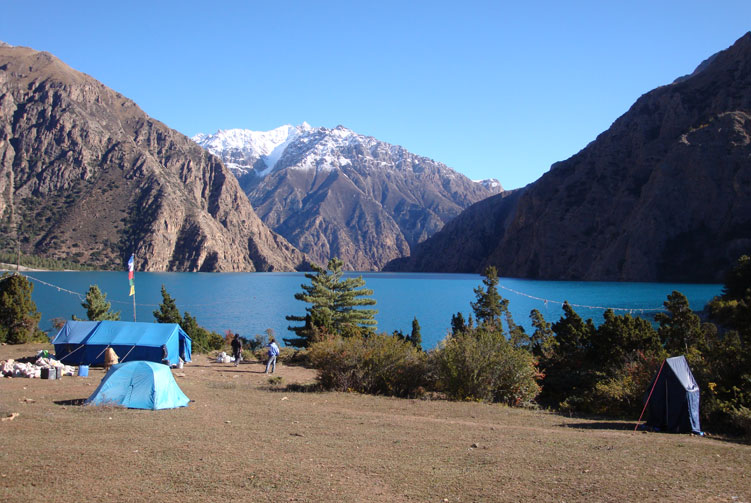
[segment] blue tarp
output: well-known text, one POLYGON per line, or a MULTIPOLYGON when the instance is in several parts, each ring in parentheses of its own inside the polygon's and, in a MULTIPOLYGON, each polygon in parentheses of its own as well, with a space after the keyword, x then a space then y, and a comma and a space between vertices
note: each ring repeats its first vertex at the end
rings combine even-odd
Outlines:
POLYGON ((104 352, 107 347, 112 347, 122 362, 127 361, 142 360, 160 363, 164 360, 171 365, 176 365, 181 357, 186 362, 191 362, 192 342, 189 336, 176 324, 111 321, 68 321, 52 340, 57 359, 68 365, 95 365, 104 363, 104 352), (165 349, 167 353, 166 360, 164 356, 165 349))
POLYGON ((144 361, 131 361, 112 366, 102 380, 95 392, 87 399, 86 404, 119 406, 130 408, 155 410, 187 406, 190 400, 182 391, 177 384, 169 367, 152 362, 144 361))
POLYGON ((666 359, 660 371, 651 382, 644 399, 648 398, 649 418, 646 425, 658 430, 677 433, 682 432, 690 432, 701 434, 699 414, 700 391, 684 356, 678 356, 666 359), (651 397, 646 396, 651 391, 651 397))

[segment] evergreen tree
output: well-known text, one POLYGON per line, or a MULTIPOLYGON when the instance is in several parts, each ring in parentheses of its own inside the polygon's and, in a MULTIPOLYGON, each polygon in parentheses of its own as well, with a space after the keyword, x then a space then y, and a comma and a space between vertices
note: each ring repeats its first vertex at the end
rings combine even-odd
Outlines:
POLYGON ((101 292, 98 285, 91 285, 81 306, 86 309, 88 320, 94 321, 113 320, 115 321, 120 320, 120 312, 110 312, 111 304, 106 301, 106 293, 101 292))
POLYGON ((530 317, 534 331, 530 340, 530 347, 533 354, 537 357, 550 357, 555 347, 555 338, 550 323, 546 321, 541 312, 534 308, 530 313, 530 317))
POLYGON ((185 311, 182 318, 181 328, 190 336, 194 350, 198 352, 207 352, 213 350, 218 350, 222 348, 225 342, 223 337, 219 334, 208 330, 198 325, 196 318, 192 316, 189 312, 185 311))
POLYGON ((658 333, 662 343, 670 355, 689 354, 689 348, 694 348, 700 351, 704 348, 705 344, 704 328, 698 315, 691 310, 688 300, 683 294, 677 291, 673 291, 664 303, 667 313, 660 312, 655 315, 655 320, 659 325, 658 333))
POLYGON ((182 320, 174 299, 168 294, 164 285, 161 288, 162 302, 159 307, 159 309, 153 312, 155 319, 158 323, 176 323, 182 325, 183 320, 182 320))
POLYGON ((412 322, 412 329, 409 340, 417 349, 421 350, 422 348, 421 344, 422 342, 421 332, 421 328, 418 321, 415 316, 412 322))
POLYGON ((289 321, 304 322, 302 326, 287 327, 298 336, 291 339, 284 339, 285 344, 295 347, 306 347, 324 334, 347 336, 365 335, 374 333, 376 322, 375 318, 376 310, 361 308, 376 304, 376 300, 368 297, 374 294, 372 290, 364 288, 365 281, 362 277, 342 279, 343 273, 343 262, 336 257, 328 262, 327 268, 313 265, 313 272, 304 274, 312 283, 300 285, 303 291, 295 294, 295 299, 308 303, 306 316, 289 315, 285 318, 289 321))
POLYGON ((457 312, 456 315, 452 315, 451 324, 451 331, 454 336, 465 331, 469 328, 468 327, 461 312, 457 312))
POLYGON ((638 351, 645 354, 652 355, 661 354, 662 346, 658 336, 651 323, 645 319, 627 314, 617 316, 612 309, 608 309, 603 313, 604 321, 596 330, 596 336, 591 339, 590 346, 590 362, 596 361, 597 369, 609 371, 620 367, 638 351))
POLYGON ((733 430, 751 435, 751 359, 751 258, 744 254, 727 275, 722 295, 715 298, 707 305, 711 320, 718 324, 716 334, 705 331, 707 342, 707 358, 710 362, 706 373, 714 385, 712 393, 717 403, 717 419, 733 430))
MULTIPOLYGON (((509 308, 509 300, 502 297, 498 290, 499 279, 495 266, 488 266, 484 272, 483 285, 473 289, 477 300, 471 303, 477 322, 477 327, 484 326, 492 327, 504 334, 502 320, 505 320, 508 338, 514 347, 524 347, 529 346, 530 341, 529 337, 521 326, 515 324, 512 314, 509 308)), ((472 319, 470 318, 467 328, 472 330, 472 319)))
POLYGON ((33 285, 25 276, 7 273, 0 277, 0 343, 19 344, 29 342, 39 337, 41 333, 37 326, 42 315, 37 311, 36 305, 32 299, 33 285))
POLYGON ((501 315, 504 313, 504 308, 507 309, 508 301, 501 296, 498 291, 498 286, 499 280, 495 266, 488 266, 483 273, 484 278, 482 282, 485 288, 481 285, 473 290, 476 296, 476 302, 472 302, 471 306, 475 314, 477 320, 478 326, 484 324, 500 326, 501 315))

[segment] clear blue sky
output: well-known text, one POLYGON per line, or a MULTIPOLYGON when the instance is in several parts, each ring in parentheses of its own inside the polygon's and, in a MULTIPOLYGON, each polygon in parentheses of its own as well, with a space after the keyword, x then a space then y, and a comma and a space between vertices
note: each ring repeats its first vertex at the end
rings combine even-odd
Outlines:
POLYGON ((751 0, 526 2, 358 1, 215 2, 133 1, 128 2, 0 0, 0 40, 49 52, 137 102, 150 115, 186 135, 232 128, 264 130, 305 121, 314 126, 334 127, 339 124, 445 163, 474 179, 495 177, 507 188, 520 187, 537 179, 551 164, 575 154, 627 110, 640 95, 692 71, 703 59, 729 46, 751 28, 751 0))

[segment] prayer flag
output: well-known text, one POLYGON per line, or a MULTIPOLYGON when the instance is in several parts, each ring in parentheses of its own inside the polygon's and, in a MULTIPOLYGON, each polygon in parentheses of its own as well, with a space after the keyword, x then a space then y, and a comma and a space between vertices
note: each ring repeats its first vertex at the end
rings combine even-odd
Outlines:
POLYGON ((129 296, 134 296, 135 292, 134 283, 134 255, 131 256, 128 262, 128 275, 130 287, 130 291, 129 296))

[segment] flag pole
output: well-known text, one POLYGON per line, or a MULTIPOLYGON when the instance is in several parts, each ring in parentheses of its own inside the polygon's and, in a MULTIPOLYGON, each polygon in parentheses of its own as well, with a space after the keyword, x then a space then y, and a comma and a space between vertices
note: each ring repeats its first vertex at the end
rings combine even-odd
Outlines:
POLYGON ((135 257, 134 252, 128 260, 128 276, 130 288, 129 296, 133 296, 133 315, 134 323, 136 320, 136 307, 135 294, 134 281, 135 261, 135 257))
MULTIPOLYGON (((136 305, 135 290, 133 287, 133 296, 132 294, 133 300, 133 317, 135 323, 136 321, 136 305)), ((133 253, 133 258, 134 262, 133 266, 133 270, 135 270, 135 256, 133 253)))

